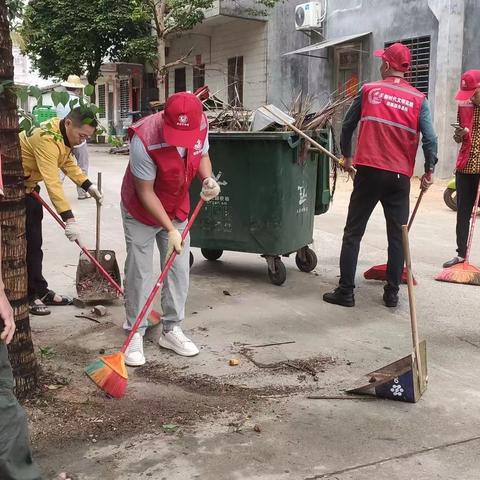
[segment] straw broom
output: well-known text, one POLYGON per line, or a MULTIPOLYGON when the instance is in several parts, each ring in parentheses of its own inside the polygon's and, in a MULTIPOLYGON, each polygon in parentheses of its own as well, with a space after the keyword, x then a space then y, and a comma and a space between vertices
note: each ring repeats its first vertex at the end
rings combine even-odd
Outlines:
MULTIPOLYGON (((158 279, 145 303, 120 351, 111 355, 106 355, 101 357, 86 367, 85 372, 90 379, 101 389, 105 391, 109 396, 116 398, 120 398, 124 396, 128 381, 128 375, 125 363, 125 353, 131 340, 142 322, 157 293, 164 281, 177 255, 174 250, 167 261, 158 279)), ((196 206, 186 227, 182 234, 182 241, 185 240, 205 201, 201 198, 196 206)))
POLYGON ((477 208, 480 198, 480 180, 479 183, 476 198, 472 208, 471 223, 468 240, 466 256, 464 262, 444 269, 435 277, 436 280, 445 282, 467 284, 480 286, 480 269, 477 267, 469 263, 469 259, 473 242, 474 233, 477 217, 477 208))

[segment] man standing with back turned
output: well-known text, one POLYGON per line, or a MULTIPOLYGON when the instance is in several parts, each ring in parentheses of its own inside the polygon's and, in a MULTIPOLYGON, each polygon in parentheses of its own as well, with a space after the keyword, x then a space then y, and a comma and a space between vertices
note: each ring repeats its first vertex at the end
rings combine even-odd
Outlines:
POLYGON ((361 241, 371 214, 378 202, 382 203, 387 225, 388 247, 387 282, 384 288, 383 301, 387 307, 395 307, 398 303, 398 294, 404 262, 401 226, 408 223, 409 209, 410 179, 413 174, 420 133, 421 131, 425 163, 425 173, 422 178, 421 188, 426 191, 433 182, 433 173, 437 158, 437 138, 433 129, 429 107, 425 95, 408 83, 403 77, 410 67, 411 57, 409 49, 397 42, 384 50, 376 50, 374 55, 383 59, 380 69, 382 80, 364 85, 346 115, 342 126, 341 147, 346 169, 352 165, 352 134, 360 122, 360 128, 354 162, 357 172, 350 201, 340 257, 340 285, 332 292, 324 294, 323 298, 326 302, 347 307, 354 307, 355 275, 361 241))

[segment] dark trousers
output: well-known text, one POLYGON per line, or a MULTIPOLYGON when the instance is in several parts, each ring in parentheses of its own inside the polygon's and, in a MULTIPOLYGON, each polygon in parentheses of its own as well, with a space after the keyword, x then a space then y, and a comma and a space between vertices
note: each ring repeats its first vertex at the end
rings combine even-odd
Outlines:
POLYGON ((408 223, 409 208, 410 178, 404 175, 359 165, 354 182, 354 187, 350 201, 347 220, 345 228, 340 259, 340 266, 341 276, 339 284, 342 290, 350 292, 355 288, 355 276, 361 240, 364 234, 369 219, 376 205, 380 202, 383 207, 386 220, 388 241, 387 288, 397 292, 399 288, 404 262, 401 226, 408 223))
POLYGON ((457 223, 456 227, 457 247, 458 256, 465 258, 466 256, 467 245, 471 216, 475 200, 480 179, 480 174, 467 174, 456 172, 456 179, 457 203, 457 223))
POLYGON ((43 241, 42 234, 43 206, 29 194, 26 194, 26 231, 27 251, 26 255, 28 279, 28 291, 29 301, 37 298, 41 298, 48 293, 48 284, 43 276, 42 271, 43 256, 42 245, 43 241))
POLYGON ((8 359, 7 348, 4 342, 0 341, 0 480, 40 480, 40 474, 36 466, 33 462, 30 448, 26 416, 23 410, 13 394, 13 379, 11 367, 8 359))

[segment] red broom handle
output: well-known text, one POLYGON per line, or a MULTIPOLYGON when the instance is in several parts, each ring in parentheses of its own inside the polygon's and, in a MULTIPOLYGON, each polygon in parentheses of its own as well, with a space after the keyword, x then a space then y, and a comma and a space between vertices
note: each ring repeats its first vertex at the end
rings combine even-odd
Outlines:
POLYGON ((471 222, 471 227, 469 233, 465 262, 468 264, 471 251, 473 240, 473 236, 475 228, 477 217, 477 210, 480 199, 480 176, 479 178, 479 185, 478 183, 476 198, 472 209, 471 222))
MULTIPOLYGON (((96 267, 109 283, 122 295, 124 295, 123 289, 115 281, 102 266, 94 256, 84 247, 76 239, 75 243, 80 247, 83 252, 88 258, 96 267)), ((59 225, 64 229, 66 228, 65 224, 62 220, 57 214, 43 199, 36 191, 32 191, 31 195, 48 211, 59 225)))
MULTIPOLYGON (((141 323, 166 277, 177 255, 176 251, 173 250, 164 267, 158 279, 146 301, 121 349, 124 354, 133 336, 137 331, 141 323)), ((197 204, 189 220, 189 221, 182 234, 182 241, 184 241, 188 234, 199 213, 205 202, 202 197, 197 204)))

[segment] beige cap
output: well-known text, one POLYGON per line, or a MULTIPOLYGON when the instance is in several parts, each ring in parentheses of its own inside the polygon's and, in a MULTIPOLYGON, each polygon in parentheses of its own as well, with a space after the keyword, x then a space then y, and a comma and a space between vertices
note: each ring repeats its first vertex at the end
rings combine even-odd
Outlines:
POLYGON ((82 83, 79 76, 75 75, 69 75, 67 79, 67 81, 61 83, 61 86, 69 88, 78 88, 82 89, 86 86, 82 83))

